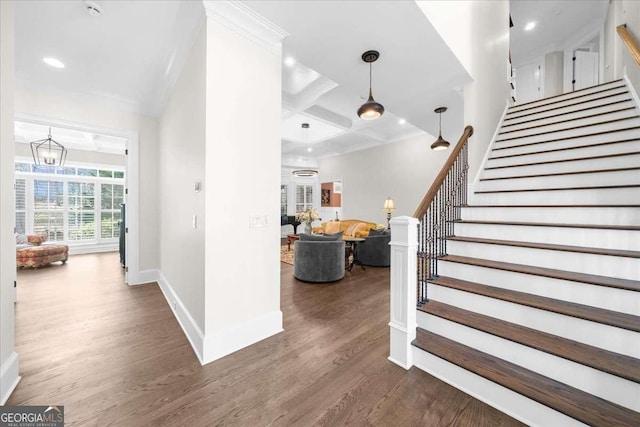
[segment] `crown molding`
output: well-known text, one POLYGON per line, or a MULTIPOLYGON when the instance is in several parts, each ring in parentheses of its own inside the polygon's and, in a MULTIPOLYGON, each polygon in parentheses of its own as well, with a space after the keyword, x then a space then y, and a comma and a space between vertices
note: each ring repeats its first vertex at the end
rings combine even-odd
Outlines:
POLYGON ((281 43, 283 39, 289 35, 285 30, 281 28, 239 1, 235 0, 224 1, 212 0, 203 0, 205 10, 207 17, 215 20, 235 32, 278 54, 281 54, 281 43))

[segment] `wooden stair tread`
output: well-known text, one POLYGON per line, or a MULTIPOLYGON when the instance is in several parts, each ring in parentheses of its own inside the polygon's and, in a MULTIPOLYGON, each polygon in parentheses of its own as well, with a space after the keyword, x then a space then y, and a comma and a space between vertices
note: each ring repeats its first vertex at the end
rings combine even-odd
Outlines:
MULTIPOLYGON (((617 113, 625 111, 634 110, 635 106, 621 108, 614 110, 592 114, 581 117, 572 118, 543 124, 535 125, 523 128, 511 130, 502 131, 497 134, 499 135, 503 135, 511 133, 534 129, 541 127, 547 126, 551 126, 559 124, 602 116, 604 115, 617 113)), ((566 129, 559 129, 554 132, 568 130, 566 129)))
MULTIPOLYGON (((623 86, 619 86, 619 87, 596 92, 591 94, 597 94, 606 92, 612 90, 616 90, 617 92, 612 94, 608 94, 597 97, 587 101, 582 100, 578 100, 578 102, 569 103, 564 105, 556 106, 552 108, 547 108, 541 111, 531 112, 513 117, 509 117, 509 115, 512 115, 538 108, 543 106, 534 107, 512 112, 508 112, 505 116, 504 122, 511 120, 516 120, 525 117, 533 115, 540 114, 553 111, 564 108, 571 107, 582 104, 586 102, 593 102, 598 101, 620 95, 628 94, 627 88, 623 86)), ((558 103, 548 104, 546 105, 553 105, 558 103)))
MULTIPOLYGON (((547 119, 555 117, 560 117, 566 115, 590 110, 614 105, 632 101, 632 98, 627 98, 627 99, 606 103, 585 108, 581 108, 566 112, 553 114, 545 117, 533 119, 529 119, 519 122, 504 124, 502 126, 503 128, 508 127, 524 124, 547 119)), ((510 120, 517 120, 517 118, 513 118, 510 120)))
MULTIPOLYGON (((509 165, 485 167, 484 170, 489 170, 510 168, 515 167, 532 166, 550 164, 570 162, 577 161, 583 161, 616 157, 622 157, 627 156, 636 155, 640 154, 640 151, 632 151, 634 152, 617 153, 613 154, 592 156, 585 157, 581 157, 566 159, 550 160, 538 162, 534 162, 514 164, 509 165)), ((489 158, 489 160, 501 159, 511 157, 516 157, 525 155, 538 154, 536 153, 527 153, 525 154, 521 154, 511 155, 489 158)))
MULTIPOLYGON (((506 146, 505 148, 517 148, 550 143, 575 139, 579 139, 596 136, 611 134, 619 132, 623 132, 636 130, 640 129, 640 126, 630 126, 632 127, 627 127, 585 134, 566 136, 560 138, 548 139, 541 141, 537 141, 518 144, 506 146)), ((496 150, 501 147, 497 146, 492 148, 492 150, 496 150)), ((497 145, 502 141, 495 141, 497 145)))
POLYGON ((511 141, 519 139, 531 137, 551 134, 579 129, 608 124, 621 122, 630 120, 634 120, 638 118, 638 116, 631 117, 627 117, 597 122, 576 126, 570 127, 560 130, 552 130, 525 135, 506 138, 500 139, 496 139, 496 143, 500 142, 511 141))
POLYGON ((592 190, 605 189, 628 188, 640 188, 640 183, 638 184, 612 185, 602 186, 567 187, 539 188, 516 189, 488 190, 474 191, 475 194, 505 193, 526 192, 552 191, 575 190, 592 190))
MULTIPOLYGON (((594 307, 521 292, 462 280, 448 277, 441 276, 428 281, 439 285, 493 298, 542 310, 603 324, 637 332, 640 332, 640 316, 632 315, 594 307)), ((635 359, 638 364, 635 374, 640 380, 640 360, 635 359)))
POLYGON ((640 251, 600 248, 542 243, 493 239, 479 238, 459 236, 452 236, 445 238, 448 240, 473 243, 477 243, 497 245, 537 249, 550 250, 588 254, 611 256, 630 258, 640 258, 640 251))
POLYGON ((595 285, 640 292, 640 281, 588 274, 526 265, 497 261, 486 260, 482 259, 455 255, 445 255, 438 260, 496 269, 500 270, 564 280, 595 285))
POLYGON ((479 351, 417 327, 416 339, 412 342, 414 346, 522 395, 582 422, 592 426, 635 426, 640 425, 640 413, 631 410, 587 393, 504 360, 479 351))
MULTIPOLYGON (((573 94, 581 92, 592 89, 596 87, 608 85, 612 85, 612 86, 616 83, 621 83, 624 79, 611 80, 613 81, 606 82, 580 89, 572 91, 573 92, 564 93, 543 98, 514 105, 509 108, 509 110, 517 108, 526 105, 534 104, 535 103, 539 103, 543 101, 556 98, 570 94, 573 94)), ((596 92, 592 92, 592 94, 602 92, 597 90, 596 92)), ((616 88, 626 87, 624 86, 616 86, 616 88)), ((567 99, 575 99, 571 97, 567 99)), ((612 90, 611 89, 604 89, 606 90, 612 90)))
POLYGON ((617 204, 613 205, 585 205, 574 204, 570 205, 460 205, 460 207, 467 208, 640 208, 640 205, 621 205, 617 204))
POLYGON ((485 178, 480 179, 480 181, 488 181, 505 180, 514 179, 533 178, 542 177, 559 176, 572 175, 589 174, 598 173, 621 172, 637 170, 640 170, 640 167, 626 167, 624 168, 600 169, 591 170, 573 171, 550 173, 546 173, 523 175, 519 175, 503 177, 485 178))
MULTIPOLYGON (((583 224, 561 223, 532 222, 510 221, 462 220, 458 220, 454 221, 457 223, 497 225, 535 226, 548 227, 578 228, 597 229, 620 230, 640 231, 640 226, 628 225, 613 225, 583 224)), ((596 207, 608 207, 606 206, 593 206, 596 207)), ((617 208, 621 206, 613 206, 617 208)), ((635 207, 639 207, 636 204, 635 207)), ((532 207, 538 207, 537 205, 532 207)), ((553 205, 548 207, 554 207, 553 205)))
MULTIPOLYGON (((417 309, 421 311, 436 316, 542 351, 640 384, 640 360, 629 356, 620 354, 520 325, 459 308, 436 301, 428 301, 417 309)), ((431 282, 461 290, 486 295, 482 288, 476 289, 475 285, 484 286, 475 283, 462 281, 450 278, 441 277, 431 282)), ((497 298, 490 293, 490 297, 497 298)))
MULTIPOLYGON (((623 82, 620 86, 616 86, 571 97, 546 103, 542 103, 543 99, 536 100, 525 104, 515 105, 507 110, 506 117, 522 112, 538 108, 550 106, 560 103, 569 102, 593 95, 602 94, 606 92, 622 90, 622 92, 613 94, 608 94, 605 98, 629 92, 623 82), (534 104, 536 103, 539 105, 531 105, 529 108, 515 109, 529 104, 534 104)), ((584 103, 586 101, 582 100, 576 104, 584 103)), ((575 104, 571 104, 563 106, 563 107, 575 105, 575 104)), ((565 93, 558 96, 566 95, 565 93)))
MULTIPOLYGON (((502 158, 526 155, 541 154, 553 152, 574 150, 581 149, 605 146, 615 144, 639 141, 640 138, 626 138, 626 139, 601 142, 582 145, 576 145, 565 147, 533 151, 512 155, 492 157, 490 158, 502 158)), ((542 143, 546 143, 547 141, 539 142, 500 147, 493 147, 491 152, 537 145, 542 143)))

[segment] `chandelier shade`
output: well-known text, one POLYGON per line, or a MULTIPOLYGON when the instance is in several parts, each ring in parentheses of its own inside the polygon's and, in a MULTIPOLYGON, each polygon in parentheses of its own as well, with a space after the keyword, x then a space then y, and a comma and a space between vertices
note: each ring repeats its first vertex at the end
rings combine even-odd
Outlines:
POLYGON ((67 150, 63 145, 52 139, 51 132, 51 128, 49 128, 49 133, 47 138, 30 143, 34 164, 38 166, 48 166, 63 167, 67 156, 67 150))

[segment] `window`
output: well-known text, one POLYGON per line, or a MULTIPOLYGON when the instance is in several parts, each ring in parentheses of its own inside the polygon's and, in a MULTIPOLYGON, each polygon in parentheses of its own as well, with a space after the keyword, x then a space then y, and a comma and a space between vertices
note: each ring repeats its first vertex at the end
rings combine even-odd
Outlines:
POLYGON ((313 194, 313 185, 296 185, 296 213, 302 212, 308 209, 313 207, 313 202, 312 198, 313 194))
POLYGON ((287 215, 287 186, 285 185, 281 185, 281 215, 287 215))
POLYGON ((101 238, 115 238, 119 237, 119 222, 121 219, 121 205, 124 201, 124 186, 116 184, 101 184, 101 238))
POLYGON ((63 182, 57 181, 39 180, 33 180, 34 207, 33 212, 33 229, 35 234, 46 235, 49 241, 59 241, 64 240, 63 213, 64 211, 63 186, 63 182))
POLYGON ((67 211, 68 215, 67 234, 67 239, 75 241, 88 240, 94 240, 96 235, 95 212, 95 192, 93 183, 68 182, 67 188, 68 196, 68 200, 67 211))
POLYGON ((15 179, 15 232, 21 234, 26 234, 26 179, 15 179))
POLYGON ((124 171, 105 168, 84 166, 57 168, 46 166, 39 167, 27 162, 15 162, 15 231, 22 234, 45 234, 49 241, 62 242, 69 244, 96 244, 117 242, 119 236, 120 206, 124 201, 124 171))

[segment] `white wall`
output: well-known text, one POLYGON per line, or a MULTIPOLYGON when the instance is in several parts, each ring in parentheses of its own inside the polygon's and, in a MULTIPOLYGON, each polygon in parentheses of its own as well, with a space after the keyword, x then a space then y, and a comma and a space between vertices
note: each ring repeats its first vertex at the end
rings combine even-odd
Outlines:
POLYGON ((548 97, 560 94, 563 92, 563 82, 564 54, 562 51, 548 52, 544 58, 544 97, 548 97))
MULTIPOLYGON (((73 163, 94 164, 111 165, 123 167, 125 166, 125 156, 120 154, 106 153, 102 153, 93 151, 68 149, 66 161, 67 164, 73 163)), ((15 156, 19 157, 32 159, 32 153, 29 144, 19 142, 15 142, 15 156)), ((64 146, 64 141, 60 141, 64 146)))
POLYGON ((14 344, 15 319, 14 304, 15 299, 14 282, 16 277, 15 258, 15 240, 13 235, 14 217, 14 164, 14 106, 14 45, 13 2, 0 1, 0 202, 0 362, 0 404, 4 404, 19 380, 18 358, 14 344))
MULTIPOLYGON (((209 15, 207 19, 206 140, 206 209, 205 304, 206 310, 204 363, 209 362, 282 330, 282 315, 280 309, 280 273, 279 250, 280 229, 279 196, 281 171, 281 44, 267 46, 232 30, 209 15), (252 218, 263 225, 251 227, 250 222, 252 218)), ((221 6, 211 2, 212 7, 221 6)))
POLYGON ((640 42, 640 2, 633 0, 613 0, 609 5, 607 18, 605 22, 605 34, 604 38, 605 50, 605 81, 622 78, 625 74, 628 76, 636 91, 640 91, 640 66, 637 65, 629 53, 627 48, 617 34, 616 29, 617 25, 627 24, 628 30, 632 33, 636 40, 636 42, 640 42))
POLYGON ((440 169, 450 154, 450 150, 432 151, 429 146, 437 137, 426 135, 343 155, 320 160, 319 182, 325 182, 341 176, 342 182, 342 219, 360 219, 386 225, 386 212, 382 210, 386 197, 394 199, 396 210, 391 216, 407 215, 412 216, 440 169))
MULTIPOLYGON (((136 132, 139 137, 139 193, 138 197, 139 207, 139 270, 157 269, 159 259, 158 216, 157 212, 158 194, 158 150, 157 123, 154 118, 114 109, 90 98, 69 96, 62 93, 22 88, 16 88, 15 97, 15 113, 23 115, 75 123, 94 128, 136 132)), ((131 193, 129 197, 136 197, 131 193)))
POLYGON ((208 184, 205 180, 205 102, 206 32, 203 26, 174 86, 159 122, 159 139, 157 147, 159 153, 160 171, 158 184, 160 188, 159 199, 160 261, 158 268, 202 333, 205 326, 204 297, 204 263, 205 245, 204 240, 205 220, 204 203, 205 193, 194 191, 194 183, 201 180, 201 187, 205 189, 208 184), (196 214, 196 229, 192 224, 196 214))
POLYGON ((469 147, 470 179, 474 179, 509 98, 508 69, 509 47, 509 2, 504 0, 494 1, 417 1, 419 6, 447 44, 469 73, 473 81, 464 87, 464 124, 474 126, 474 132, 469 147))

